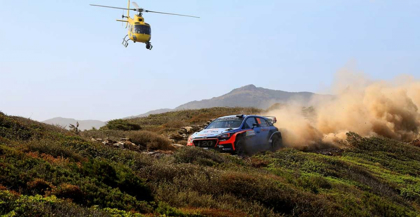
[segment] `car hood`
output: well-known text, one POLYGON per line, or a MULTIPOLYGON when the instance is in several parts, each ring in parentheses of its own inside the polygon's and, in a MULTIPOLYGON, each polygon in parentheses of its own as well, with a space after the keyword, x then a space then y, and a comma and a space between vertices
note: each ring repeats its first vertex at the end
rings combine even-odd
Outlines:
POLYGON ((220 135, 220 134, 228 132, 234 130, 230 128, 217 128, 215 129, 205 129, 199 132, 193 134, 193 138, 208 137, 215 137, 220 135))

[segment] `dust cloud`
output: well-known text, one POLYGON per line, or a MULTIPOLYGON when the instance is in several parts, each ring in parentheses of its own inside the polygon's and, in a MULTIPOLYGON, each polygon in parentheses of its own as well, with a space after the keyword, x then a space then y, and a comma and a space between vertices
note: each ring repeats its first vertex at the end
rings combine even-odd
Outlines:
POLYGON ((408 76, 400 76, 390 81, 374 81, 370 80, 362 73, 347 69, 343 69, 338 72, 331 88, 334 97, 327 99, 324 97, 313 98, 311 103, 314 107, 302 109, 303 104, 298 101, 290 101, 287 105, 275 110, 269 111, 266 115, 276 116, 278 121, 276 125, 282 132, 285 146, 300 147, 307 147, 313 145, 331 144, 338 145, 346 138, 346 133, 350 131, 358 134, 362 136, 381 136, 408 142, 419 138, 420 122, 420 82, 412 77, 408 76))

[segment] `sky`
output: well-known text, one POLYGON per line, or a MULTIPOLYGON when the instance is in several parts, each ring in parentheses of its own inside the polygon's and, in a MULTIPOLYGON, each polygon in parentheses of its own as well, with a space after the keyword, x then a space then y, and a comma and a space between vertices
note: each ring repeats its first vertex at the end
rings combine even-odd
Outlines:
POLYGON ((163 108, 174 108, 189 101, 206 99, 222 95, 236 88, 250 84, 260 87, 294 92, 307 91, 322 93, 333 81, 335 73, 350 62, 373 79, 392 79, 399 74, 408 74, 420 79, 420 0, 265 0, 261 1, 241 0, 141 0, 135 1, 142 7, 149 10, 178 13, 200 16, 200 19, 145 13, 145 19, 152 27, 152 51, 146 50, 144 44, 130 44, 127 49, 120 44, 127 31, 116 19, 120 19, 123 11, 91 7, 88 3, 123 7, 127 5, 127 0, 110 0, 70 1, 66 0, 20 1, 0 0, 0 112, 41 121, 55 117, 74 118, 80 120, 93 119, 105 121, 144 113, 151 110, 163 108))

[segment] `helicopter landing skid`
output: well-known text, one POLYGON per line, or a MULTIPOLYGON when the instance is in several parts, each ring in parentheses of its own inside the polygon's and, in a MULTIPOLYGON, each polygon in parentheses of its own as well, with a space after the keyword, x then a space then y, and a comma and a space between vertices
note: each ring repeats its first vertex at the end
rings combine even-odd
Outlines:
POLYGON ((127 39, 128 35, 126 35, 123 39, 123 43, 122 41, 123 46, 127 48, 129 44, 130 43, 128 43, 130 39, 127 39))

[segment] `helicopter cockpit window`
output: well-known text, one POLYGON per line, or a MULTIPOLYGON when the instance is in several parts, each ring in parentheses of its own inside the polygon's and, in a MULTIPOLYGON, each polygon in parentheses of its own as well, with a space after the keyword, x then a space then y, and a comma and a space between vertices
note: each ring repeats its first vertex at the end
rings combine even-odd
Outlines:
POLYGON ((141 25, 135 25, 134 32, 138 34, 145 34, 150 35, 151 33, 151 28, 149 26, 141 25))

